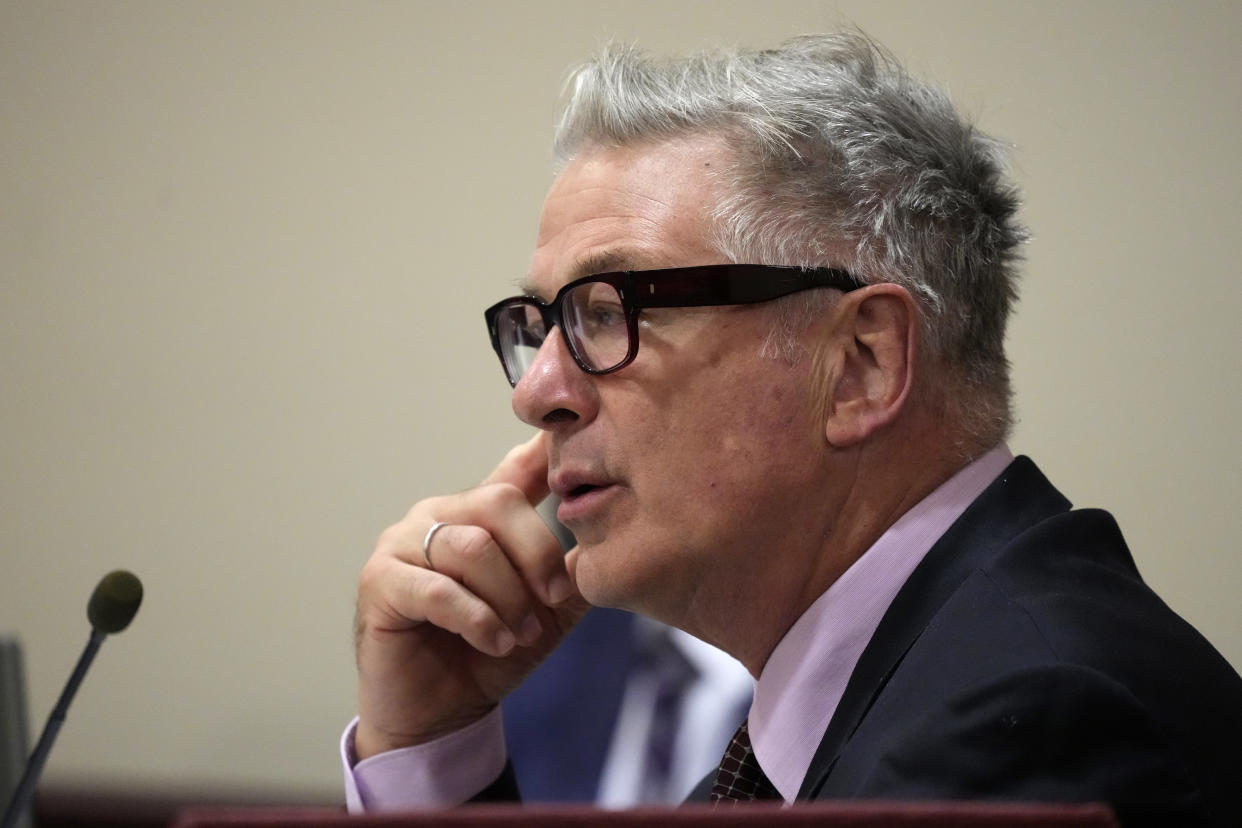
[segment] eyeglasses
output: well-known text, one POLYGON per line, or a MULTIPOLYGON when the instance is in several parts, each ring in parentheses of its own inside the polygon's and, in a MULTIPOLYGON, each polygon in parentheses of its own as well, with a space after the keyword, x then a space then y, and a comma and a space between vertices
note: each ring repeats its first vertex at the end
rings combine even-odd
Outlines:
POLYGON ((525 374, 552 328, 559 327, 570 353, 579 368, 589 374, 606 374, 623 368, 636 358, 639 342, 637 321, 643 308, 722 306, 764 302, 812 288, 831 288, 848 292, 863 285, 845 270, 741 264, 724 264, 666 269, 614 272, 587 276, 564 285, 550 304, 530 295, 505 299, 484 311, 491 341, 511 384, 515 386, 525 374))

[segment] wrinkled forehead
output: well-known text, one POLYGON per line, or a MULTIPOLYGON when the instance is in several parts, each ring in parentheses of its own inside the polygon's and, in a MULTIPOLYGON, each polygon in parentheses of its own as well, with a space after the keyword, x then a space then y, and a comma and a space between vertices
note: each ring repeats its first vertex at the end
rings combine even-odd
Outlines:
POLYGON ((713 242, 711 215, 721 196, 717 172, 727 160, 727 149, 719 139, 696 137, 628 147, 597 147, 579 154, 556 178, 545 201, 525 289, 532 293, 549 299, 560 286, 581 276, 608 271, 696 265, 724 262, 713 242))

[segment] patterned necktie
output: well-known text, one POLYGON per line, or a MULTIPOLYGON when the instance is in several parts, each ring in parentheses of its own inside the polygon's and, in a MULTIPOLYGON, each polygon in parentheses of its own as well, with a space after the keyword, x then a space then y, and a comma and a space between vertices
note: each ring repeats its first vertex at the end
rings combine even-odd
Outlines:
POLYGON ((736 732, 725 753, 717 772, 710 798, 712 805, 729 804, 746 801, 781 798, 779 793, 760 768, 751 745, 747 721, 744 720, 736 732))

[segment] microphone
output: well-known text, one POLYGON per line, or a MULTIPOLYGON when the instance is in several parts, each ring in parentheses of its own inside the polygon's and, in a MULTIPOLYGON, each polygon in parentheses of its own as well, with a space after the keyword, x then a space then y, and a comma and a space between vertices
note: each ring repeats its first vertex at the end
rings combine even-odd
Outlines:
POLYGON ((25 771, 10 801, 1 828, 14 828, 20 815, 26 811, 53 743, 65 720, 68 708, 105 637, 123 631, 130 623, 139 609, 143 596, 142 584, 136 576, 126 570, 116 570, 104 576, 96 586, 88 602, 87 613, 92 629, 88 642, 48 719, 40 738, 27 763, 25 771))
POLYGON ((123 631, 133 619, 139 609, 143 596, 142 584, 136 576, 126 570, 116 570, 103 577, 91 595, 87 608, 87 615, 94 632, 113 634, 123 631))

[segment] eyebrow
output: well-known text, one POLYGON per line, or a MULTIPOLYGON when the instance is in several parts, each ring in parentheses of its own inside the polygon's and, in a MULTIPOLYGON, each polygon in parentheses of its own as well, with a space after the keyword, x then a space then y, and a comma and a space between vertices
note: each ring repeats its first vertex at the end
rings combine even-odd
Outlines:
MULTIPOLYGON (((642 264, 647 257, 639 250, 631 248, 616 248, 592 252, 580 259, 571 267, 566 283, 585 276, 612 272, 642 269, 648 265, 642 264)), ((539 296, 539 292, 533 285, 531 275, 527 274, 518 284, 524 295, 531 296, 539 296)))

